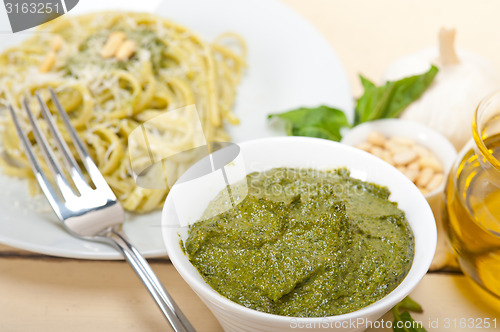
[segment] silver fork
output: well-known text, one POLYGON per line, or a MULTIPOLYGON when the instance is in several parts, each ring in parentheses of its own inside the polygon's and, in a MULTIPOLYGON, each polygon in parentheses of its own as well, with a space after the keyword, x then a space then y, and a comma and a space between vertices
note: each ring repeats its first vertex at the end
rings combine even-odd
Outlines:
POLYGON ((21 126, 14 108, 10 104, 9 109, 17 131, 34 174, 55 213, 67 231, 77 238, 108 244, 120 251, 146 286, 175 332, 190 332, 195 330, 170 296, 165 290, 148 263, 119 229, 124 220, 124 212, 116 197, 93 161, 84 145, 71 124, 68 116, 62 107, 54 91, 50 88, 51 98, 63 122, 67 128, 72 141, 94 185, 95 189, 88 184, 79 166, 71 153, 67 144, 56 127, 48 108, 37 91, 36 96, 41 107, 42 114, 57 145, 67 172, 70 176, 74 186, 71 185, 52 149, 40 129, 30 108, 27 99, 22 100, 36 140, 42 151, 57 186, 53 186, 41 167, 34 153, 30 141, 21 126))

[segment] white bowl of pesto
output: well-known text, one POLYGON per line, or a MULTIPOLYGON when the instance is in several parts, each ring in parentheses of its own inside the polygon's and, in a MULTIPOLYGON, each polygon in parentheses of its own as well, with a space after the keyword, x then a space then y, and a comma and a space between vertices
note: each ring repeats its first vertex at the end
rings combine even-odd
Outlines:
POLYGON ((349 146, 327 140, 299 137, 278 137, 250 141, 239 144, 239 155, 228 164, 227 155, 235 156, 235 150, 221 158, 214 158, 225 149, 215 152, 212 163, 194 165, 172 189, 166 200, 162 215, 162 232, 169 257, 179 273, 209 308, 226 331, 290 331, 300 328, 319 330, 330 328, 345 331, 363 331, 411 292, 426 273, 432 260, 436 245, 436 228, 432 211, 416 186, 399 171, 371 154, 349 146), (240 183, 224 195, 218 194, 228 183, 240 183), (281 198, 285 202, 262 199, 268 193, 281 198), (246 175, 257 172, 247 182, 242 182, 246 175), (236 220, 228 227, 224 226, 231 216, 236 220), (216 171, 206 172, 207 164, 216 171), (239 207, 234 215, 231 205, 239 207), (386 287, 389 294, 380 293, 386 287), (373 301, 362 302, 373 296, 373 301), (243 270, 244 275, 234 277, 243 270))

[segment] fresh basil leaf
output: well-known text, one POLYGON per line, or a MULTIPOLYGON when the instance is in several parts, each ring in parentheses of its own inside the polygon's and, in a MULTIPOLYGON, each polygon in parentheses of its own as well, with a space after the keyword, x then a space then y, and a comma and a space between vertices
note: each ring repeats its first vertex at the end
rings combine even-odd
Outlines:
POLYGON ((360 75, 361 82, 364 88, 364 93, 357 101, 355 117, 355 125, 364 122, 384 118, 392 118, 396 117, 409 105, 420 97, 430 85, 433 81, 438 71, 438 67, 432 66, 426 73, 409 77, 396 81, 389 81, 384 85, 379 87, 375 86, 372 82, 360 75))
POLYGON ((361 75, 360 76, 360 80, 362 85, 365 90, 376 87, 375 84, 368 79, 361 75))
POLYGON ((287 134, 295 136, 304 136, 322 138, 337 141, 341 139, 340 129, 344 127, 349 127, 349 123, 344 113, 340 110, 326 106, 320 106, 315 108, 301 108, 283 113, 269 115, 269 118, 277 117, 285 122, 287 127, 287 134))
POLYGON ((405 311, 402 313, 399 312, 400 309, 412 311, 417 312, 423 312, 422 307, 408 296, 405 298, 392 309, 393 317, 394 315, 393 328, 393 332, 427 332, 425 328, 423 328, 422 324, 415 322, 408 311, 405 311))
POLYGON ((331 140, 338 141, 341 139, 340 135, 333 134, 330 132, 322 128, 318 127, 301 127, 293 131, 293 136, 300 136, 311 137, 322 138, 331 140))
POLYGON ((408 296, 407 296, 396 306, 398 309, 411 311, 420 313, 423 312, 421 305, 416 302, 408 296))
POLYGON ((387 118, 397 117, 406 107, 421 96, 434 80, 434 78, 438 72, 438 68, 434 66, 431 66, 430 70, 424 74, 405 78, 396 82, 394 94, 390 104, 384 116, 387 118))
MULTIPOLYGON (((354 126, 364 122, 380 119, 397 117, 409 104, 418 99, 431 84, 438 71, 436 67, 432 66, 429 71, 423 74, 409 77, 396 81, 389 81, 385 85, 378 87, 372 82, 366 78, 360 75, 360 79, 364 89, 364 93, 357 101, 354 117, 354 126)), ((288 135, 316 137, 339 141, 341 138, 340 130, 341 128, 350 126, 344 113, 340 110, 324 106, 320 106, 315 108, 302 108, 279 114, 270 115, 269 118, 278 117, 286 122, 288 135)))
POLYGON ((394 82, 388 82, 384 87, 377 87, 374 85, 365 85, 365 91, 361 98, 358 99, 355 114, 356 124, 373 120, 384 118, 384 113, 390 103, 394 90, 395 86, 394 82))

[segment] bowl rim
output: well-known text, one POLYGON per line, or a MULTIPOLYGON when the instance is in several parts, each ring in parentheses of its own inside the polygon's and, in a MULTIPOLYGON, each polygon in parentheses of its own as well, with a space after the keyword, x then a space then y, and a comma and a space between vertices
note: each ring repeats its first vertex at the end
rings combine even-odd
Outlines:
MULTIPOLYGON (((251 319, 270 320, 279 323, 290 323, 291 318, 301 323, 308 323, 319 324, 327 319, 331 322, 341 321, 367 317, 377 311, 389 309, 404 299, 417 285, 427 272, 434 255, 437 241, 437 232, 434 217, 431 209, 424 197, 412 182, 401 173, 401 181, 414 188, 417 200, 423 211, 432 221, 429 225, 426 236, 430 242, 426 247, 420 249, 430 253, 425 258, 419 270, 413 271, 413 279, 407 279, 414 269, 417 252, 416 248, 410 269, 405 277, 397 287, 380 299, 370 305, 349 313, 334 316, 308 317, 285 316, 267 313, 246 307, 228 299, 217 292, 204 281, 200 283, 198 279, 200 275, 195 276, 186 268, 184 260, 192 267, 184 252, 180 247, 178 228, 162 227, 162 233, 169 258, 181 276, 205 303, 204 297, 227 311, 244 315, 251 319), (177 241, 171 241, 174 237, 177 241)), ((383 163, 383 167, 389 167, 397 171, 394 167, 369 153, 349 145, 323 139, 306 137, 286 136, 263 138, 238 143, 243 150, 246 146, 256 144, 268 144, 284 142, 295 144, 302 142, 309 142, 315 144, 328 144, 340 150, 349 150, 370 162, 383 163)), ((165 220, 166 211, 168 207, 169 196, 167 196, 162 212, 162 225, 165 220)))
POLYGON ((432 197, 444 191, 447 175, 455 161, 458 154, 456 149, 450 141, 441 133, 425 125, 418 122, 396 118, 381 119, 363 123, 353 128, 346 133, 340 142, 355 147, 355 145, 366 141, 366 139, 358 143, 356 142, 366 137, 370 131, 379 131, 382 135, 397 136, 401 136, 415 140, 415 142, 430 150, 443 165, 444 180, 440 186, 424 195, 427 198, 432 197), (405 129, 405 134, 390 135, 391 130, 385 128, 397 128, 396 131, 405 129), (433 151, 439 147, 440 154, 437 154, 433 151), (432 141, 432 146, 426 144, 424 141, 432 141), (422 138, 423 135, 428 138, 422 138))

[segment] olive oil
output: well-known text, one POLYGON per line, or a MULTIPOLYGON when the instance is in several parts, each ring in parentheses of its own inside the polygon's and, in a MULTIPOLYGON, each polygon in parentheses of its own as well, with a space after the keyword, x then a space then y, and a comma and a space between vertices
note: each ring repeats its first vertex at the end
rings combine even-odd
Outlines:
MULTIPOLYGON (((446 194, 448 218, 447 223, 447 228, 452 246, 457 255, 461 269, 487 290, 500 297, 500 171, 486 161, 483 155, 476 154, 470 143, 469 149, 465 148, 465 152, 450 174, 447 185, 446 194)), ((489 152, 495 159, 500 160, 500 135, 495 135, 485 140, 484 142, 489 152)))

